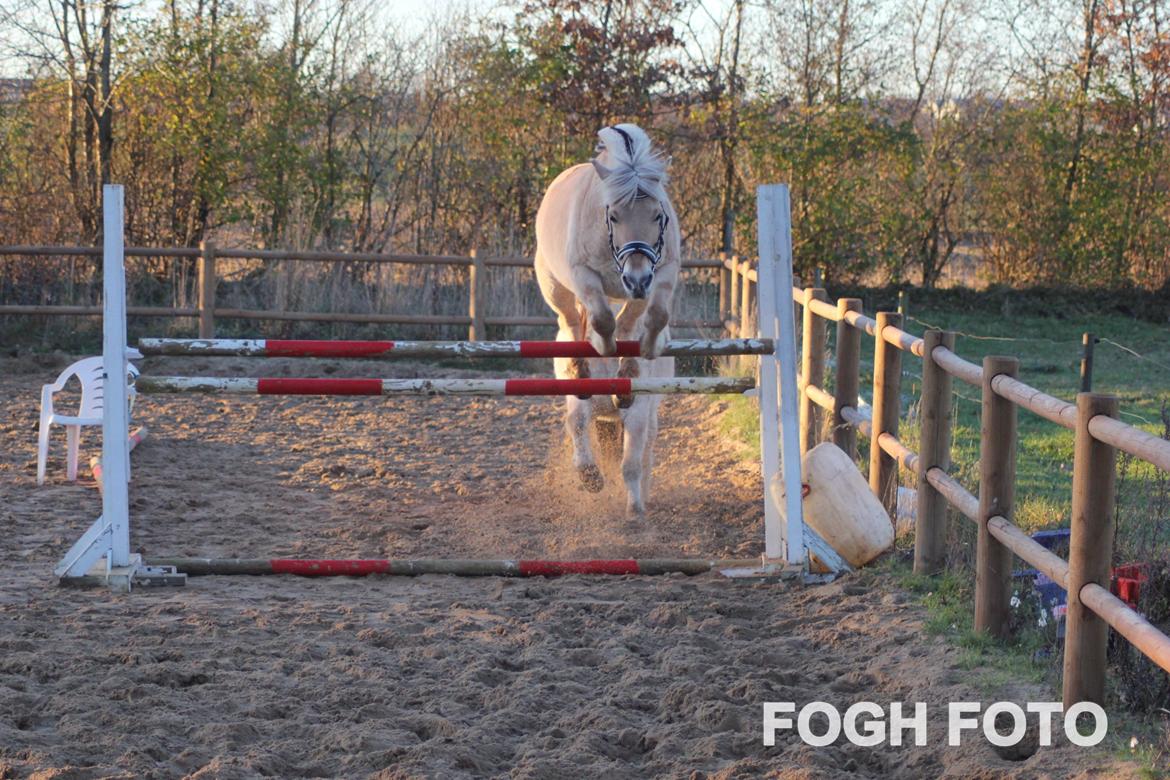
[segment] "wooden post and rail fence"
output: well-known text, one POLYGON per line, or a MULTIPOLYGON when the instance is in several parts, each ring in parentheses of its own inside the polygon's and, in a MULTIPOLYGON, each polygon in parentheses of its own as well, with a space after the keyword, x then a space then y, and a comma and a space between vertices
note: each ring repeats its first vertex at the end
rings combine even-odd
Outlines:
MULTIPOLYGON (((194 307, 128 306, 128 315, 187 318, 198 319, 198 338, 215 338, 217 319, 235 319, 338 322, 367 324, 440 325, 467 326, 469 341, 486 340, 486 328, 517 326, 556 327, 556 319, 548 316, 489 315, 486 285, 488 268, 533 269, 532 258, 509 256, 483 256, 474 250, 468 255, 422 255, 221 248, 208 241, 196 248, 164 248, 126 247, 126 256, 161 258, 184 258, 197 262, 197 301, 194 307), (430 266, 464 267, 468 269, 468 303, 465 315, 404 313, 360 313, 238 309, 217 306, 218 260, 229 260, 382 263, 430 266)), ((0 315, 75 316, 98 316, 102 314, 102 306, 0 304, 0 315)), ((100 248, 49 246, 0 246, 0 256, 78 256, 99 257, 100 248)), ((718 271, 721 300, 726 287, 721 283, 730 276, 720 259, 690 259, 683 261, 683 269, 707 269, 718 271)), ((682 320, 672 323, 677 327, 722 331, 725 323, 721 320, 682 320)))
MULTIPOLYGON (((1008 356, 987 356, 980 367, 955 353, 955 333, 929 329, 920 339, 902 329, 902 315, 894 311, 865 316, 860 299, 828 300, 823 289, 793 287, 793 300, 804 308, 793 324, 804 348, 799 385, 801 452, 813 448, 827 426, 831 440, 856 459, 858 433, 870 438, 870 487, 894 516, 899 466, 914 474, 917 491, 914 572, 933 576, 944 569, 949 506, 977 526, 975 627, 998 637, 1008 632, 1013 554, 1042 572, 1069 591, 1062 687, 1065 706, 1081 701, 1104 702, 1107 633, 1110 626, 1166 672, 1170 672, 1170 638, 1109 591, 1114 528, 1115 460, 1119 449, 1170 473, 1170 442, 1118 421, 1118 400, 1113 396, 1082 391, 1073 404, 1042 392, 1017 379, 1018 359, 1008 356), (1012 522, 1019 407, 1075 432, 1070 555, 1066 562, 1031 538, 1012 522), (977 497, 950 475, 954 379, 981 389, 980 480, 977 497), (903 352, 922 358, 919 451, 911 451, 898 437, 903 352), (872 415, 862 412, 859 400, 862 333, 874 337, 874 373, 872 415), (827 325, 836 322, 834 389, 828 393, 824 385, 827 325)), ((497 325, 552 325, 552 318, 488 316, 484 309, 484 279, 487 267, 532 267, 528 258, 362 254, 221 249, 207 243, 198 249, 127 249, 127 255, 199 259, 198 308, 184 309, 129 307, 129 314, 198 318, 200 338, 213 338, 216 318, 308 320, 382 323, 467 325, 471 339, 484 339, 485 328, 497 325), (234 310, 215 307, 218 258, 454 265, 469 267, 469 300, 467 317, 394 314, 352 314, 234 310)), ((750 260, 736 256, 683 262, 686 268, 718 269, 720 321, 686 324, 724 329, 739 337, 756 337, 754 306, 757 273, 750 260)), ((102 307, 0 305, 0 314, 99 315, 102 307)), ((99 249, 50 247, 0 247, 0 255, 99 255, 99 249)))
MULTIPOLYGON (((1019 359, 1009 356, 987 356, 979 367, 954 352, 956 333, 929 329, 920 339, 902 329, 898 312, 880 312, 873 318, 861 314, 861 300, 845 298, 830 304, 819 288, 793 289, 793 300, 804 307, 801 394, 801 454, 817 444, 825 426, 813 425, 812 407, 820 407, 828 417, 831 440, 856 458, 856 433, 871 438, 870 486, 893 516, 898 465, 915 475, 917 494, 914 572, 933 576, 944 570, 949 505, 976 524, 978 532, 974 626, 997 637, 1008 634, 1013 556, 1017 556, 1068 590, 1062 697, 1066 707, 1080 701, 1104 702, 1108 631, 1110 626, 1161 668, 1170 673, 1170 638, 1110 592, 1114 514, 1116 452, 1124 451, 1170 473, 1170 442, 1119 421, 1116 396, 1081 391, 1074 404, 1046 394, 1018 380, 1019 359), (1067 562, 1038 543, 1012 522, 1017 448, 1017 411, 1021 408, 1075 432, 1070 555, 1067 562), (953 427, 953 380, 981 389, 980 480, 977 497, 949 475, 953 427), (919 451, 913 452, 897 437, 903 352, 922 358, 919 451), (875 338, 872 416, 860 411, 858 400, 862 332, 875 338), (823 388, 824 321, 836 322, 835 385, 832 394, 823 388)), ((732 324, 750 319, 751 298, 746 294, 738 304, 734 291, 748 288, 755 275, 749 263, 734 257, 725 264, 731 274, 728 318, 732 324)))

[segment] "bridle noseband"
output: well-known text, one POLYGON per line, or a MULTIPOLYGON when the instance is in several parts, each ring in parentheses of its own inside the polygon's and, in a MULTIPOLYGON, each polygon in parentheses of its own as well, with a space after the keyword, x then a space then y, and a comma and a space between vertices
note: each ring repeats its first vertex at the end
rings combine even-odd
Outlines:
POLYGON ((659 232, 658 237, 654 245, 641 241, 631 241, 624 244, 619 248, 614 244, 613 225, 609 212, 610 208, 608 203, 605 208, 605 219, 607 227, 610 247, 616 270, 620 276, 624 274, 626 262, 629 256, 636 253, 643 253, 650 261, 653 270, 661 260, 661 254, 664 246, 665 232, 670 219, 663 208, 657 220, 659 225, 659 232))

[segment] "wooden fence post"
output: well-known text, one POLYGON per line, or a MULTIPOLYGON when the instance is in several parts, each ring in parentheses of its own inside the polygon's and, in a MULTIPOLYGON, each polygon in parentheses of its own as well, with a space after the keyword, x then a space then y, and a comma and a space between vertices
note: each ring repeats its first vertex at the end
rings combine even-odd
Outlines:
POLYGON ((752 303, 752 285, 748 273, 751 269, 750 261, 744 260, 741 265, 741 269, 743 277, 741 284, 740 329, 739 338, 750 338, 754 336, 756 331, 754 319, 751 315, 752 303))
POLYGON ((725 322, 729 316, 731 308, 730 298, 731 294, 731 274, 728 268, 728 257, 727 253, 721 252, 719 258, 721 264, 719 269, 717 278, 719 307, 718 308, 718 317, 721 322, 725 322))
POLYGON ((1116 448, 1093 438, 1087 427, 1091 419, 1099 415, 1117 418, 1119 405, 1116 396, 1093 393, 1080 393, 1077 397, 1077 425, 1075 434, 1071 531, 1068 582, 1068 600, 1063 677, 1063 698, 1065 709, 1082 700, 1104 704, 1107 638, 1110 626, 1103 619, 1084 606, 1080 599, 1081 590, 1087 583, 1095 583, 1109 590, 1110 583, 1114 530, 1115 469, 1116 448))
POLYGON ((955 333, 928 329, 923 336, 924 343, 920 413, 920 440, 917 482, 917 516, 915 534, 914 573, 931 575, 940 573, 945 565, 945 547, 947 531, 947 500, 927 481, 926 474, 933 467, 949 471, 953 423, 953 404, 951 375, 938 366, 931 357, 933 351, 938 345, 953 351, 955 340, 955 333))
POLYGON ((876 316, 872 433, 870 445, 870 463, 869 480, 871 489, 886 508, 893 522, 896 518, 898 474, 898 463, 880 447, 880 438, 884 432, 897 437, 900 407, 901 350, 884 339, 881 335, 887 326, 901 327, 901 315, 891 312, 879 312, 876 316))
MULTIPOLYGON (((799 300, 800 308, 794 305, 793 310, 794 315, 793 326, 794 342, 803 347, 803 295, 799 300)), ((798 276, 793 276, 793 290, 803 290, 801 281, 798 276)), ((798 302, 794 295, 794 304, 798 302)))
POLYGON ((739 257, 733 254, 730 259, 730 307, 727 330, 730 336, 737 335, 741 316, 739 311, 741 278, 739 257))
POLYGON ((199 316, 198 335, 200 339, 210 339, 215 338, 215 316, 214 312, 216 293, 216 262, 215 243, 207 241, 202 241, 199 246, 201 254, 199 259, 198 274, 198 308, 199 316))
POLYGON ((976 569, 975 630, 1002 637, 1008 634, 1013 556, 1011 550, 991 535, 987 524, 990 517, 1001 516, 1009 521, 1013 519, 1014 490, 1017 442, 1017 409, 1015 403, 994 393, 992 382, 997 375, 1017 376, 1019 361, 1016 357, 986 356, 983 361, 982 405, 981 409, 979 514, 976 569))
POLYGON ((1097 341, 1096 337, 1092 333, 1086 332, 1083 335, 1082 359, 1080 366, 1080 392, 1092 392, 1093 357, 1094 346, 1097 341))
POLYGON ((818 288, 805 288, 803 292, 803 319, 802 364, 800 379, 800 451, 802 456, 818 443, 822 421, 821 408, 806 395, 805 388, 809 386, 820 388, 824 385, 824 355, 826 326, 823 318, 813 313, 809 303, 814 300, 827 301, 825 290, 818 288))
POLYGON ((483 314, 483 309, 486 302, 484 293, 485 269, 482 258, 479 257, 477 252, 474 248, 469 251, 472 263, 469 267, 469 315, 471 319, 468 337, 470 341, 482 340, 486 338, 483 314))
POLYGON ((861 331, 844 321, 847 312, 862 312, 862 300, 855 298, 844 298, 837 301, 839 317, 837 324, 836 347, 836 364, 833 424, 833 442, 853 458, 857 459, 857 436, 854 427, 842 418, 841 411, 844 407, 858 407, 861 331))

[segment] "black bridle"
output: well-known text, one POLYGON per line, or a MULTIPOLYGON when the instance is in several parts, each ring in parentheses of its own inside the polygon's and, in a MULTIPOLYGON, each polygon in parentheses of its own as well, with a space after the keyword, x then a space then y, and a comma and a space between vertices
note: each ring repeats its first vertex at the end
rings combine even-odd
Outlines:
MULTIPOLYGON (((613 231, 613 223, 609 213, 610 209, 608 203, 605 208, 605 219, 607 227, 610 247, 615 266, 619 276, 623 275, 627 258, 633 253, 643 253, 650 261, 653 270, 661 260, 661 253, 664 245, 665 233, 669 220, 665 210, 659 203, 661 214, 657 219, 659 226, 659 234, 654 246, 642 241, 633 241, 625 243, 619 248, 614 244, 613 231)), ((633 146, 633 140, 627 132, 616 126, 611 126, 611 129, 618 133, 622 139, 625 146, 628 157, 632 158, 634 153, 633 146)), ((650 196, 640 192, 635 199, 641 199, 650 196)))
POLYGON ((653 270, 661 260, 661 254, 664 246, 665 234, 669 219, 664 208, 657 219, 659 226, 659 232, 656 242, 652 245, 643 241, 631 241, 624 244, 619 248, 614 244, 613 229, 613 224, 609 211, 609 205, 605 206, 605 219, 608 232, 609 244, 616 269, 619 275, 624 274, 626 261, 630 255, 637 253, 643 253, 650 261, 653 270))

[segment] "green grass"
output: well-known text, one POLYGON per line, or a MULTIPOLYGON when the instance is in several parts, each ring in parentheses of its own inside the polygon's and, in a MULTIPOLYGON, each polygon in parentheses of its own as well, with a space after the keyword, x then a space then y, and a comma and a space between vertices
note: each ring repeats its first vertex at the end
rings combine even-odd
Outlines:
MULTIPOLYGON (((957 666, 965 673, 965 680, 985 700, 1002 698, 1005 691, 1017 690, 1020 683, 1044 684, 1057 693, 1060 689, 1060 643, 1051 624, 1042 628, 1035 621, 1035 605, 1028 602, 1018 611, 1010 639, 997 640, 973 630, 973 600, 974 580, 969 571, 952 569, 935 578, 913 575, 908 556, 886 556, 858 574, 862 582, 877 585, 890 583, 910 593, 926 612, 924 628, 927 634, 944 637, 961 652, 957 666)), ((1170 739, 1163 723, 1146 712, 1131 713, 1119 707, 1109 707, 1110 727, 1103 749, 1118 759, 1135 762, 1142 777, 1167 778, 1166 757, 1170 749, 1170 739)))
MULTIPOLYGON (((985 314, 955 314, 925 309, 911 312, 905 328, 919 336, 929 325, 958 331, 956 353, 977 364, 987 355, 1014 355, 1020 359, 1019 379, 1046 393, 1072 402, 1079 389, 1082 333, 1089 331, 1106 340, 1096 346, 1092 390, 1119 395, 1122 420, 1159 436, 1163 431, 1162 408, 1170 402, 1170 327, 1116 315, 1093 315, 1059 318, 1034 316, 990 317, 985 314), (1144 357, 1140 358, 1109 342, 1123 345, 1144 357)), ((1016 522, 1028 531, 1069 525, 1074 434, 1025 410, 1019 410, 1016 486, 1016 522)), ((1150 493, 1157 490, 1159 476, 1151 465, 1136 461, 1124 463, 1118 500, 1118 555, 1124 558, 1164 554, 1170 542, 1170 524, 1165 516, 1166 506, 1151 506, 1150 493)), ((959 469, 978 462, 979 434, 979 389, 955 381, 955 432, 952 459, 959 469)), ((903 392, 917 398, 920 381, 904 376, 903 392)), ((922 369, 918 358, 904 358, 904 371, 915 375, 922 369)), ((970 490, 976 488, 976 481, 966 480, 970 490)))

